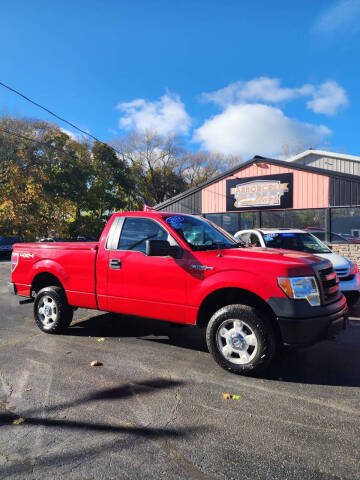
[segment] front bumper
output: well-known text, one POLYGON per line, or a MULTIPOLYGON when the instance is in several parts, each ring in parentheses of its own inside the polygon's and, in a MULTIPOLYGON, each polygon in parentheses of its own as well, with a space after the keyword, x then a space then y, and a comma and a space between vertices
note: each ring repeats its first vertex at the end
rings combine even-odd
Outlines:
POLYGON ((347 314, 348 310, 345 297, 342 294, 336 301, 328 305, 316 307, 311 307, 307 301, 308 300, 284 298, 271 298, 267 301, 277 317, 278 323, 284 344, 294 346, 305 346, 310 345, 322 340, 332 338, 343 329, 347 328, 348 323, 347 314))
POLYGON ((15 284, 11 282, 8 282, 8 290, 9 294, 16 295, 17 295, 17 289, 15 284))
POLYGON ((341 291, 346 292, 360 292, 360 278, 359 273, 356 273, 353 278, 354 279, 348 280, 342 280, 340 276, 339 278, 340 282, 339 283, 339 287, 341 291))

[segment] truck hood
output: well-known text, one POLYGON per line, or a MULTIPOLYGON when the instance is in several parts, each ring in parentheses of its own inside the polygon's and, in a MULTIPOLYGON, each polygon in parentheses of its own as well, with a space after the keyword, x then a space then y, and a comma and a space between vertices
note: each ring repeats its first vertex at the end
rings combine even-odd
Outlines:
POLYGON ((324 263, 324 268, 330 267, 330 262, 311 254, 289 250, 284 250, 256 247, 251 248, 242 248, 226 249, 215 251, 196 252, 197 258, 203 263, 209 262, 215 267, 220 269, 243 270, 256 271, 260 276, 264 271, 264 262, 266 265, 266 270, 271 271, 275 275, 292 276, 311 275, 315 274, 312 265, 324 263))

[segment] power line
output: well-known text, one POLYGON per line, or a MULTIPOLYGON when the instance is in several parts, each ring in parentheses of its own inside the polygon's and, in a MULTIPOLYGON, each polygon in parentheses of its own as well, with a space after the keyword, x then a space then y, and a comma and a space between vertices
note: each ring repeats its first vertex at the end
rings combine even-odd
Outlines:
MULTIPOLYGON (((79 127, 71 122, 60 116, 46 107, 28 97, 19 91, 7 85, 0 81, 0 85, 23 98, 27 101, 40 108, 61 121, 67 124, 78 131, 101 144, 105 145, 111 149, 118 154, 122 156, 122 152, 121 152, 112 146, 107 143, 102 141, 90 133, 83 130, 79 127)), ((0 128, 0 130, 10 135, 16 136, 20 138, 34 142, 64 153, 63 150, 59 149, 55 147, 25 136, 8 131, 4 129, 0 128)), ((231 198, 230 196, 221 194, 215 191, 209 190, 213 194, 227 198, 231 198)), ((186 206, 180 202, 179 203, 186 206)))
POLYGON ((1 131, 11 136, 12 136, 38 144, 57 151, 62 152, 60 153, 73 157, 71 158, 76 158, 72 155, 71 155, 63 150, 52 145, 40 141, 33 138, 29 137, 4 129, 0 127, 0 131, 1 131))
POLYGON ((121 155, 121 152, 111 146, 107 143, 102 141, 93 135, 87 132, 71 122, 60 116, 46 107, 28 97, 19 91, 7 85, 0 81, 0 85, 12 92, 18 95, 27 101, 40 108, 56 118, 82 133, 82 134, 86 135, 99 143, 107 146, 117 153, 121 155))
MULTIPOLYGON (((40 141, 33 138, 22 135, 8 130, 0 127, 0 131, 9 135, 38 144, 57 151, 71 158, 75 158, 74 156, 68 153, 63 150, 56 147, 40 141)), ((199 214, 202 215, 202 213, 192 209, 189 210, 192 210, 195 214, 199 214)), ((188 209, 190 208, 181 202, 178 202, 186 208, 188 209)))
MULTIPOLYGON (((65 151, 50 144, 36 140, 36 139, 19 134, 0 127, 0 131, 7 134, 24 140, 29 141, 34 143, 59 152, 71 158, 76 158, 75 156, 65 151)), ((180 201, 176 202, 177 203, 178 203, 187 209, 191 210, 196 214, 202 214, 202 212, 197 211, 189 207, 180 201)), ((210 193, 223 197, 232 199, 232 197, 216 192, 213 190, 209 190, 210 193)))

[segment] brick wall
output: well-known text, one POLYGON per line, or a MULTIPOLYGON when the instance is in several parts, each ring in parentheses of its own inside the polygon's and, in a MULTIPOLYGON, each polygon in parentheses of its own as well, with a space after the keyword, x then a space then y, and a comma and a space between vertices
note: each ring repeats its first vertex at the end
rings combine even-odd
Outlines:
POLYGON ((332 244, 332 251, 339 254, 340 255, 349 259, 353 262, 358 264, 360 268, 360 244, 332 244))

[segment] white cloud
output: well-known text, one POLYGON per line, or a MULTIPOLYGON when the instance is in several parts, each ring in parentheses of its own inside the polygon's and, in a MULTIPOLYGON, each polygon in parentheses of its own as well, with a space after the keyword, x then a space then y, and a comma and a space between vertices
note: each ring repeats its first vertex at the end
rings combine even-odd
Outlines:
POLYGON ((221 107, 226 107, 234 103, 253 102, 258 102, 275 103, 292 100, 293 98, 309 95, 314 91, 314 86, 306 84, 299 88, 287 88, 281 87, 281 83, 279 79, 266 77, 259 77, 246 82, 238 81, 230 84, 226 87, 216 91, 202 94, 201 99, 206 102, 212 102, 221 107))
POLYGON ((261 104, 239 104, 229 106, 221 113, 208 120, 199 128, 195 131, 194 140, 201 143, 202 147, 208 151, 226 154, 240 155, 244 158, 249 158, 256 154, 268 156, 277 156, 281 154, 285 145, 290 149, 295 148, 302 142, 309 144, 316 144, 332 133, 326 126, 303 123, 288 117, 278 108, 261 104))
POLYGON ((173 134, 171 133, 187 134, 191 125, 191 120, 179 96, 167 93, 158 100, 160 101, 151 102, 141 99, 136 99, 130 102, 117 104, 117 109, 125 114, 119 120, 120 128, 128 130, 134 129, 141 132, 148 130, 153 130, 162 135, 173 134))
POLYGON ((61 131, 67 135, 73 140, 75 141, 79 141, 81 139, 80 135, 76 134, 69 130, 62 128, 60 128, 61 131))
POLYGON ((334 81, 328 81, 319 86, 319 88, 313 92, 313 100, 307 102, 307 108, 311 109, 315 113, 320 113, 330 115, 336 114, 339 108, 348 105, 348 99, 345 90, 334 81))
POLYGON ((326 35, 338 33, 343 34, 347 34, 356 32, 360 30, 359 16, 360 14, 360 0, 339 0, 332 3, 329 8, 324 11, 316 20, 313 27, 314 33, 326 34, 326 35))
POLYGON ((307 102, 307 107, 315 113, 330 115, 336 114, 339 108, 347 105, 348 101, 345 89, 339 85, 334 81, 328 81, 319 85, 305 84, 300 87, 294 88, 288 88, 282 87, 279 79, 266 77, 259 77, 246 82, 238 81, 230 84, 226 87, 213 92, 201 94, 200 98, 204 102, 211 102, 222 108, 234 105, 262 102, 268 104, 282 103, 302 97, 313 98, 307 102))

